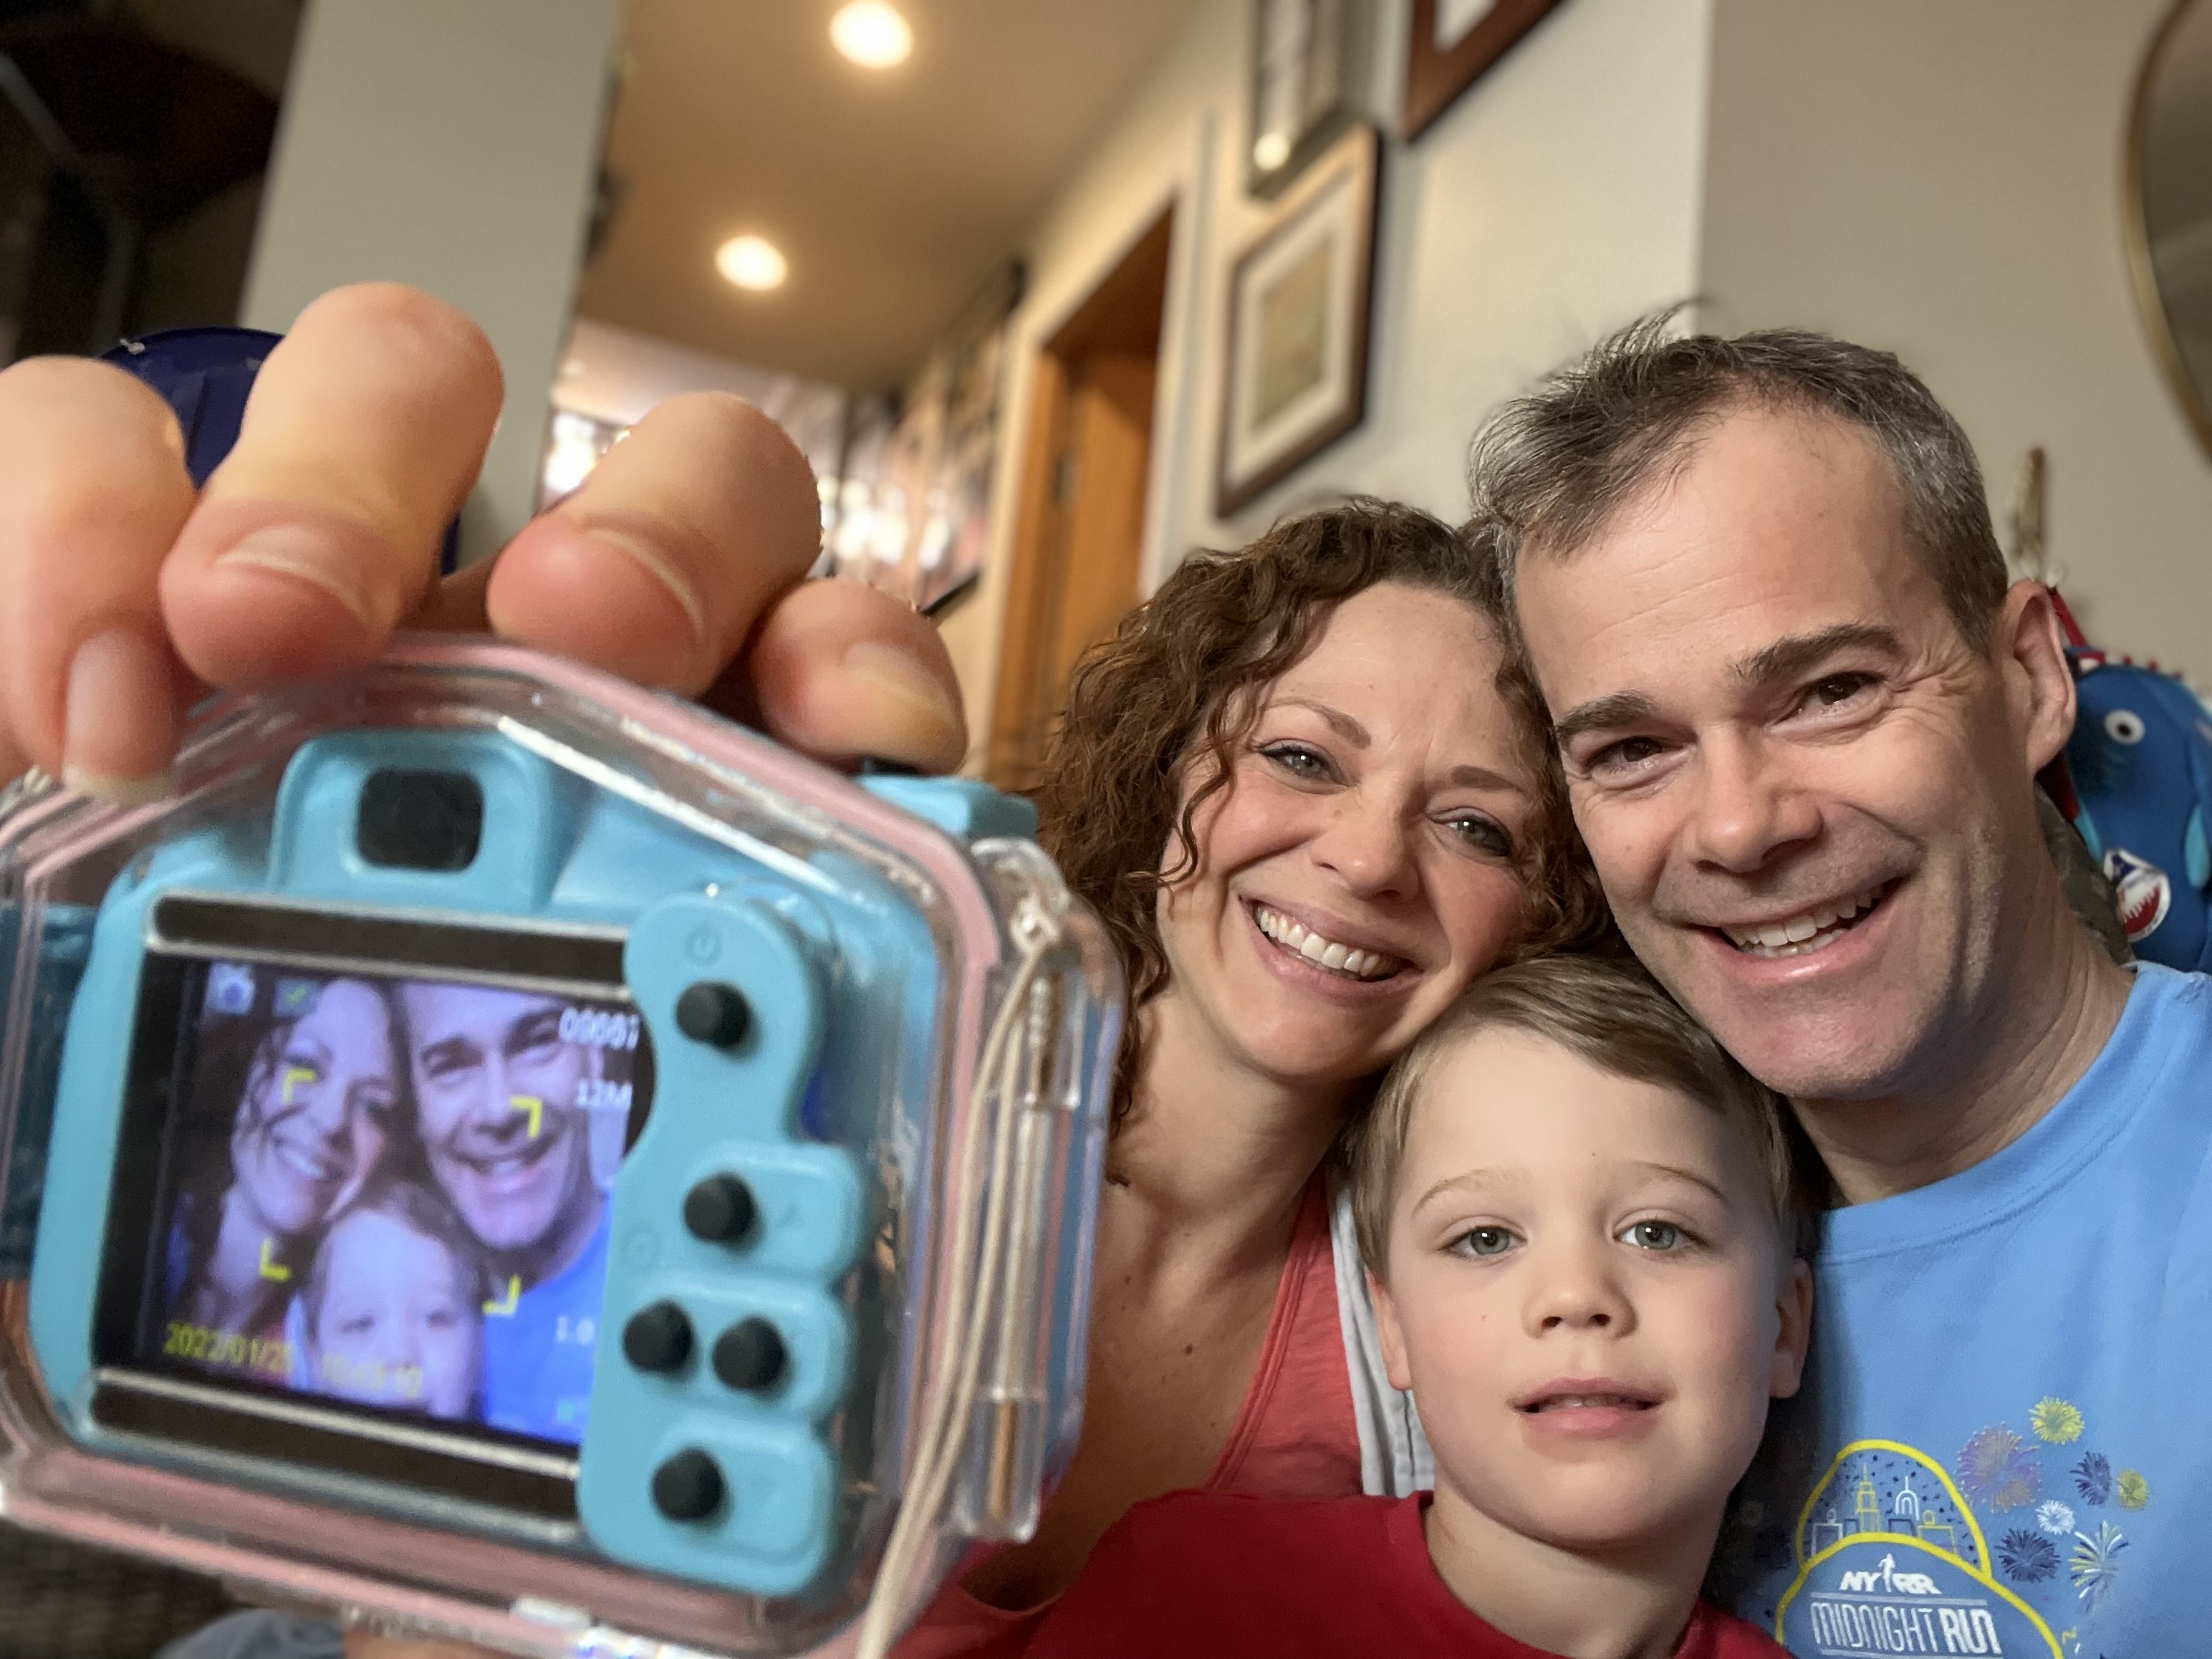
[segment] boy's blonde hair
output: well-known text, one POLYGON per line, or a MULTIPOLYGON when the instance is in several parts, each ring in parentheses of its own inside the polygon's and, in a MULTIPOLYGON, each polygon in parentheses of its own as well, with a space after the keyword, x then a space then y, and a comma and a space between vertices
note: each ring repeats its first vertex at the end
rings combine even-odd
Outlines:
POLYGON ((418 1181, 401 1178, 374 1181, 331 1219, 319 1243, 301 1294, 311 1332, 318 1322, 329 1279, 329 1243, 341 1224, 359 1214, 374 1212, 397 1221, 407 1230, 442 1245, 455 1265, 459 1295, 471 1310, 480 1308, 491 1296, 490 1270, 483 1249, 442 1192, 418 1181))
POLYGON ((1385 1078, 1373 1108, 1354 1128, 1346 1144, 1352 1202, 1361 1253, 1368 1269, 1384 1278, 1390 1215, 1414 1106, 1437 1060, 1485 1030, 1506 1027, 1552 1042, 1614 1075, 1667 1088, 1712 1108, 1730 1123, 1765 1176, 1778 1238, 1794 1258, 1810 1255, 1819 1208, 1810 1183, 1814 1161, 1783 1098, 1755 1080, 1632 958, 1554 955, 1503 967, 1480 978, 1403 1054, 1385 1078))

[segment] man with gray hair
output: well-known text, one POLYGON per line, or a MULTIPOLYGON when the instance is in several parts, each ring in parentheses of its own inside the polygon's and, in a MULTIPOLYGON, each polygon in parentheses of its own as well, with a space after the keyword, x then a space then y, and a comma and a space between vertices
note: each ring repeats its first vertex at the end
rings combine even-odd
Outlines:
POLYGON ((2075 919, 2041 832, 2035 777, 2067 741, 2075 699, 2050 595, 2035 582, 2007 584, 1973 453, 1954 422, 1894 357, 1805 332, 1680 339, 1647 322, 1499 413, 1475 441, 1474 502, 1553 722, 1577 818, 1622 929, 1639 956, 1756 1076, 1788 1096, 1833 1186, 1820 1255, 1813 1388, 1778 1430, 1723 1549, 1738 1607, 1800 1653, 2178 1654, 2203 1649, 2212 1601, 2182 1508, 2212 1483, 2212 1416, 2198 1407, 2212 1339, 2212 981, 2152 966, 2122 969, 2075 919))

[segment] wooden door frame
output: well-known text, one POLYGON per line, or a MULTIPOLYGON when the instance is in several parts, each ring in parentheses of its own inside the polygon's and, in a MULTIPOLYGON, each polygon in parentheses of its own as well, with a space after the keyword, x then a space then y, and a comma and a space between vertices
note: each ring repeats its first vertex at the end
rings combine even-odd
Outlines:
POLYGON ((1040 376, 1052 341, 1164 213, 1173 215, 1139 572, 1139 598, 1147 597, 1188 550, 1173 534, 1194 467, 1201 476, 1211 465, 1195 435, 1194 413, 1205 380, 1204 366, 1194 360, 1209 290, 1203 260, 1213 216, 1212 167, 1218 119, 1209 111, 1191 118, 1180 141, 1167 147, 1156 181, 1097 254, 1069 275, 1048 276, 1039 283, 1016 325, 1008 422, 994 496, 997 530, 978 605, 954 623, 974 622, 983 634, 972 692, 970 770, 979 769, 988 759, 988 715, 994 711, 1005 661, 1006 621, 1030 526, 1023 518, 1040 421, 1055 412, 1042 406, 1040 376))

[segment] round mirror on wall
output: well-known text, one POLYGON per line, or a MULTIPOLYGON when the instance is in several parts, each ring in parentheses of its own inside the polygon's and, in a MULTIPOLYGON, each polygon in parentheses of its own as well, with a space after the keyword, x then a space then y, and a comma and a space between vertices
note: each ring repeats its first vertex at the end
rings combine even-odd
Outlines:
POLYGON ((2152 45, 2136 92, 2130 143, 2129 237, 2136 279, 2154 344, 2201 440, 2212 450, 2212 0, 2178 0, 2152 45))

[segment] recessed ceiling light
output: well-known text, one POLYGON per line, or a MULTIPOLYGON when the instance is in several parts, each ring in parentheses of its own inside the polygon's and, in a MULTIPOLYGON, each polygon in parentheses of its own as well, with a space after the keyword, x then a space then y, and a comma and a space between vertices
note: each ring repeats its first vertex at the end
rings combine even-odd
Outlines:
POLYGON ((840 52, 858 65, 872 69, 889 69, 904 61, 912 52, 913 30, 901 13, 887 0, 851 0, 834 15, 830 25, 831 40, 840 52))
POLYGON ((758 235, 748 234, 734 237, 720 246, 715 256, 716 269, 729 283, 746 290, 763 291, 780 287, 789 271, 785 256, 772 244, 758 235))

